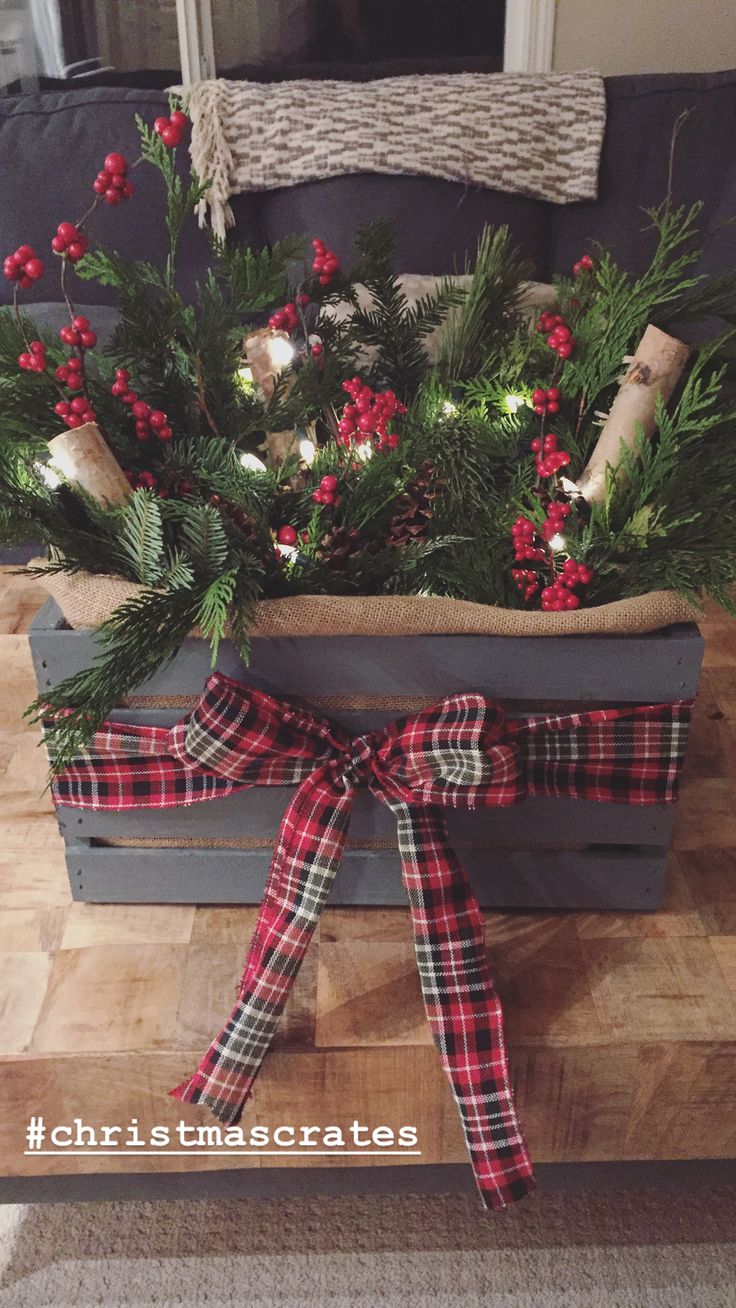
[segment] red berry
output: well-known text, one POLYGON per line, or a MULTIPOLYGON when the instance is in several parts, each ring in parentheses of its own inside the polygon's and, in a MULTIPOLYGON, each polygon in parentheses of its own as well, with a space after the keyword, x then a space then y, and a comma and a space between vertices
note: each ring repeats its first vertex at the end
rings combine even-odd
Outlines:
POLYGON ((34 340, 30 342, 29 350, 33 354, 45 354, 46 350, 45 344, 39 340, 34 340))
POLYGON ((73 223, 64 221, 57 226, 57 235, 66 243, 73 241, 77 238, 78 232, 76 227, 73 223))
POLYGON ((77 262, 83 257, 86 252, 86 245, 80 241, 73 241, 67 248, 66 252, 68 257, 71 262, 77 262))
POLYGON ((80 428, 83 424, 83 419, 79 414, 70 412, 65 420, 68 427, 73 428, 80 428))
POLYGON ((70 405, 72 412, 79 413, 84 413, 88 407, 88 401, 83 396, 78 396, 72 400, 70 405))
POLYGON ((114 206, 121 204, 122 197, 121 192, 109 186, 105 191, 104 196, 105 203, 114 206))
POLYGON ((166 441, 170 440, 172 436, 172 428, 167 425, 160 428, 155 432, 159 440, 166 441))
POLYGON ((149 425, 155 429, 163 428, 167 422, 167 416, 163 411, 155 410, 151 410, 148 415, 149 425))
POLYGON ((122 189, 122 194, 125 199, 132 197, 135 189, 134 185, 130 180, 126 180, 122 189))
POLYGON ((138 419, 146 419, 150 413, 150 406, 144 401, 139 400, 134 403, 131 410, 134 417, 138 419))
POLYGON ((169 119, 170 124, 182 131, 187 127, 189 121, 186 114, 182 111, 177 109, 172 112, 169 119))
POLYGON ((182 135, 180 130, 172 126, 167 126, 160 132, 160 136, 167 148, 175 148, 180 144, 182 135))
POLYGON ((161 115, 154 120, 153 129, 157 134, 161 135, 164 130, 170 126, 170 119, 161 115))
POLYGON ((547 399, 547 392, 540 388, 538 388, 533 391, 532 398, 532 404, 537 405, 544 404, 547 399))
POLYGON ((80 334, 70 325, 66 325, 59 330, 59 337, 62 342, 70 346, 78 346, 80 343, 80 334))
POLYGON ((118 380, 112 384, 111 391, 112 395, 118 398, 122 398, 127 392, 127 383, 121 380, 118 380))
POLYGON ((138 397, 137 392, 130 390, 125 390, 125 391, 120 398, 123 404, 131 406, 137 401, 138 397))
POLYGON ((557 347, 557 353, 560 358, 566 359, 572 356, 574 346, 574 341, 562 341, 557 347))
POLYGON ((54 410, 57 415, 64 417, 70 412, 70 406, 68 402, 60 401, 54 406, 54 410))
POLYGON ((33 280, 38 280, 43 276, 44 270, 44 264, 40 259, 33 257, 28 260, 24 266, 25 274, 33 280))
POLYGON ((292 546, 296 544, 298 538, 296 530, 290 525, 284 525, 278 531, 277 536, 277 540, 280 544, 292 546))
POLYGON ((338 485, 338 481, 337 477, 331 474, 327 474, 321 479, 320 486, 324 490, 332 493, 336 491, 338 485))
POLYGON ((89 349, 95 347, 97 343, 97 337, 96 333, 90 330, 80 332, 80 343, 82 347, 89 349))
POLYGON ((115 369, 115 373, 116 379, 127 382, 130 378, 130 371, 124 368, 120 367, 115 369))
POLYGON ((33 356, 28 352, 23 352, 18 357, 18 363, 22 370, 30 370, 33 365, 33 356))
POLYGON ((127 167, 127 162, 124 156, 118 152, 109 152, 105 158, 103 168, 109 174, 125 174, 127 167))
POLYGON ((51 244, 52 249, 55 253, 60 254, 64 252, 66 248, 66 243, 63 238, 57 235, 52 239, 51 244))

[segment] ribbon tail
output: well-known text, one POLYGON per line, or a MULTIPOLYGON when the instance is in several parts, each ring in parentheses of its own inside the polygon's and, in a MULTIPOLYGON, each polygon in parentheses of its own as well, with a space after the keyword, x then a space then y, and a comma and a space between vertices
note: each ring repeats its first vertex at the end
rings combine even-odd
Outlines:
POLYGON ((515 1114, 505 1048, 501 1005, 487 967, 483 916, 462 865, 448 843, 443 815, 436 809, 392 802, 390 806, 396 815, 404 883, 409 898, 417 960, 425 1006, 433 1036, 457 1103, 478 1188, 487 1208, 502 1208, 535 1189, 531 1161, 515 1114))
POLYGON ((355 790, 346 783, 337 786, 325 766, 301 783, 282 820, 266 886, 235 1007, 193 1074, 168 1093, 185 1103, 204 1104, 224 1123, 238 1122, 253 1082, 278 1028, 280 1017, 329 893, 342 856, 355 790))

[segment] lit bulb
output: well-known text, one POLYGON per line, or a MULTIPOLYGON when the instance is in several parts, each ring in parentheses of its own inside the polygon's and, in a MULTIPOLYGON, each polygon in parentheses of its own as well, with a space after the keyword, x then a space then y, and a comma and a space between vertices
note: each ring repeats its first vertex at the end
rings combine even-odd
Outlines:
POLYGON ((270 355, 272 363, 280 368, 284 368, 293 360, 295 351, 289 341, 282 337, 276 336, 270 342, 270 355))
POLYGON ((443 414, 448 417, 455 415, 457 412, 457 406, 447 399, 443 404, 443 414))
POLYGON ((368 461, 373 456, 373 448, 369 442, 359 444, 355 448, 355 452, 359 459, 364 462, 368 461))
POLYGON ((563 475, 562 475, 560 479, 562 489, 567 494, 573 497, 579 497, 581 493, 577 484, 572 480, 563 475))
POLYGON ((510 414, 515 414, 520 407, 524 405, 526 401, 524 396, 513 394, 507 394, 504 401, 505 407, 510 414))
POLYGON ((266 472, 266 466, 257 456, 247 451, 239 456, 242 467, 250 471, 261 472, 266 472))
POLYGON ((550 538, 549 542, 549 546, 552 551, 559 551, 564 549, 566 544, 566 540, 561 534, 557 533, 550 538))
POLYGON ((290 545, 279 542, 275 546, 275 551, 285 558, 289 558, 296 555, 298 552, 297 546, 290 545))
POLYGON ((51 489, 56 489, 61 483, 61 479, 50 465, 38 461, 33 463, 34 470, 44 483, 51 489))
POLYGON ((249 386, 253 384, 253 375, 252 370, 249 366, 245 365, 237 369, 237 376, 245 386, 249 386))
POLYGON ((316 448, 314 444, 310 439, 305 437, 300 440, 299 445, 299 451, 300 457, 307 466, 311 466, 313 464, 316 452, 316 448))

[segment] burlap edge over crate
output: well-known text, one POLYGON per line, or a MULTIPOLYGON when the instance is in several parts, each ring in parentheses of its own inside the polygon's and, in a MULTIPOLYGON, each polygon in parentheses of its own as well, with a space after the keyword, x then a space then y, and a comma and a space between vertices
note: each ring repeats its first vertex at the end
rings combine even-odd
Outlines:
MULTIPOLYGON (((415 596, 355 596, 306 595, 259 602, 252 635, 267 638, 342 635, 379 636, 465 634, 511 637, 644 634, 673 624, 697 620, 700 612, 673 591, 658 591, 596 607, 561 613, 511 610, 447 598, 415 596)), ((48 572, 39 579, 60 608, 72 628, 96 628, 121 604, 145 589, 118 576, 81 572, 76 574, 48 572)), ((43 566, 44 560, 36 559, 32 566, 43 566)))

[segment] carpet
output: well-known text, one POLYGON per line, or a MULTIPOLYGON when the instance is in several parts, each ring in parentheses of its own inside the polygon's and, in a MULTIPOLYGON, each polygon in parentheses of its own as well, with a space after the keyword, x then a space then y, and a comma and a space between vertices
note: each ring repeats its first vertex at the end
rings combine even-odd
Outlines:
POLYGON ((496 1216, 485 1216, 472 1196, 388 1197, 19 1205, 0 1209, 0 1304, 9 1308, 148 1308, 228 1308, 232 1305, 272 1305, 276 1308, 361 1308, 435 1305, 492 1308, 732 1308, 736 1303, 736 1186, 715 1189, 543 1195, 496 1216))

